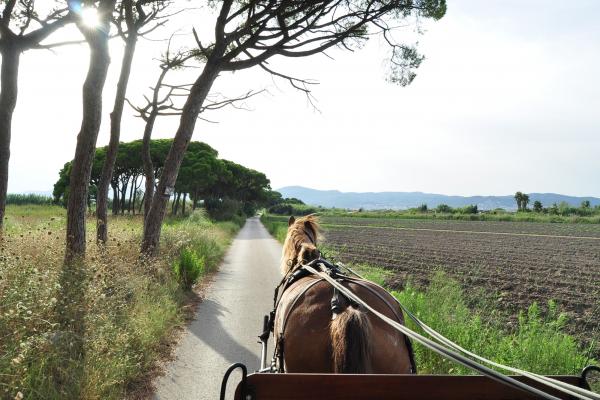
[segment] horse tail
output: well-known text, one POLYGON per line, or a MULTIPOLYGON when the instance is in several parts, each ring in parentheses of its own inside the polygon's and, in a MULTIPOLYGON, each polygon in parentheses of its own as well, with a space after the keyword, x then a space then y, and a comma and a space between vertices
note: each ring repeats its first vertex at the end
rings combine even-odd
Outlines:
POLYGON ((345 310, 337 315, 332 321, 330 327, 334 369, 334 373, 367 373, 367 365, 370 364, 369 359, 369 351, 368 340, 370 328, 370 323, 365 313, 351 306, 347 306, 345 310))

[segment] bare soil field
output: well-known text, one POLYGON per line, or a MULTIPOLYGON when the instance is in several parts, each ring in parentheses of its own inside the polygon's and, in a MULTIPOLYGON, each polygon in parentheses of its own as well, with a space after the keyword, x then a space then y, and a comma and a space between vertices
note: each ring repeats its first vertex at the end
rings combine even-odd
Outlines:
POLYGON ((500 221, 472 221, 456 220, 434 219, 405 219, 383 218, 341 217, 324 217, 323 220, 326 224, 331 225, 374 226, 413 229, 424 229, 484 232, 505 233, 532 234, 559 236, 579 236, 600 238, 600 224, 589 224, 530 222, 500 221))
POLYGON ((417 220, 401 220, 370 218, 323 218, 326 244, 338 252, 342 261, 377 265, 393 271, 395 276, 388 282, 392 287, 402 287, 408 279, 417 284, 425 284, 435 271, 441 270, 462 283, 467 292, 478 293, 482 291, 509 312, 527 307, 536 300, 542 306, 554 299, 569 315, 568 330, 580 337, 600 336, 600 225, 479 221, 417 220))

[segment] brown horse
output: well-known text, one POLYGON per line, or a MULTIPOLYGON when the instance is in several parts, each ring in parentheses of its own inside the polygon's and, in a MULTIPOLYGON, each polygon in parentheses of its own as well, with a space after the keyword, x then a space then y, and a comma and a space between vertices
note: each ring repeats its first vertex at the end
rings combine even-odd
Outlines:
MULTIPOLYGON (((405 336, 373 315, 366 312, 333 289, 331 285, 321 278, 311 275, 298 273, 302 265, 319 258, 320 254, 316 246, 321 233, 317 218, 312 215, 296 219, 290 216, 287 235, 283 248, 281 271, 285 278, 293 275, 297 278, 284 288, 276 308, 274 327, 276 365, 278 370, 288 372, 321 373, 377 373, 404 374, 416 372, 410 343, 405 336)), ((375 309, 389 317, 403 323, 403 314, 398 305, 388 292, 372 282, 343 276, 342 284, 375 309)))

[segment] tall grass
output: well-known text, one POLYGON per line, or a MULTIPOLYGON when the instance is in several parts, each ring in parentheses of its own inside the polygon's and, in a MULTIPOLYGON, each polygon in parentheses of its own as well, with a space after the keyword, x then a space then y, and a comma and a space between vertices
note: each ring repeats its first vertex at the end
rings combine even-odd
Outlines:
MULTIPOLYGON (((437 331, 470 351, 497 362, 542 374, 579 374, 586 364, 598 364, 589 358, 586 349, 581 348, 575 338, 565 333, 564 329, 567 318, 552 301, 548 306, 548 310, 544 315, 536 303, 518 313, 516 327, 502 310, 494 309, 484 301, 471 305, 459 283, 440 272, 434 275, 426 289, 422 289, 408 282, 403 290, 390 292, 420 319, 437 331)), ((417 344, 414 350, 419 373, 444 374, 461 374, 472 373, 469 369, 449 361, 417 344)), ((387 281, 394 274, 390 271, 373 265, 351 265, 364 277, 385 287, 387 281)), ((281 241, 286 238, 280 234, 288 226, 283 218, 266 215, 261 218, 267 229, 281 241)), ((329 258, 338 258, 336 252, 325 246, 321 246, 322 253, 329 258)), ((407 321, 408 326, 416 330, 417 328, 411 321, 407 321)))
POLYGON ((287 234, 287 221, 288 217, 274 216, 266 214, 262 214, 260 219, 263 224, 270 234, 276 239, 280 242, 284 241, 287 234))
POLYGON ((36 194, 7 194, 6 205, 50 205, 54 202, 52 197, 36 194))
POLYGON ((110 219, 109 235, 111 239, 104 250, 93 245, 93 220, 88 223, 88 253, 83 263, 67 266, 63 265, 65 229, 62 214, 54 214, 43 207, 28 214, 25 208, 9 208, 9 220, 13 223, 0 245, 0 398, 14 398, 21 395, 28 399, 118 399, 130 396, 135 389, 144 383, 148 374, 165 351, 165 344, 175 329, 184 323, 185 305, 192 295, 173 272, 173 266, 190 252, 203 258, 208 269, 215 269, 236 229, 225 229, 206 220, 191 219, 172 222, 163 229, 161 255, 155 259, 139 259, 141 219, 132 217, 110 219))
MULTIPOLYGON (((533 303, 526 311, 519 312, 517 327, 510 329, 501 314, 493 310, 469 309, 459 284, 442 273, 438 273, 433 277, 429 286, 424 292, 408 284, 403 291, 391 292, 397 299, 428 325, 465 348, 479 355, 500 363, 543 374, 578 374, 588 361, 584 349, 580 348, 575 339, 564 332, 566 315, 561 313, 553 302, 549 304, 549 311, 543 316, 537 303, 533 303)), ((418 366, 423 373, 472 373, 466 368, 450 362, 418 345, 415 351, 418 366)), ((407 324, 414 329, 418 329, 410 320, 407 324)))

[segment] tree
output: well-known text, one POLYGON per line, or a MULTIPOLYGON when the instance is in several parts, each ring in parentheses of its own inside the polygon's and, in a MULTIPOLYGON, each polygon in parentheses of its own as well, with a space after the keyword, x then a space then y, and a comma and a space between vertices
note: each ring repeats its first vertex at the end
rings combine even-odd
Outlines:
POLYGON ((533 204, 533 208, 534 212, 539 213, 541 213, 543 210, 543 206, 541 202, 542 201, 536 200, 533 204))
MULTIPOLYGON (((216 150, 203 142, 191 142, 187 149, 175 187, 175 200, 172 204, 174 213, 178 208, 177 199, 191 198, 194 209, 201 200, 208 205, 207 210, 220 218, 227 218, 222 212, 224 205, 228 207, 235 205, 235 212, 241 215, 245 212, 252 214, 257 207, 266 205, 271 200, 272 192, 269 187, 270 183, 264 174, 227 160, 218 159, 216 150)), ((128 213, 135 214, 137 208, 143 206, 138 193, 144 179, 142 155, 141 156, 142 140, 138 140, 120 144, 116 158, 113 179, 113 213, 128 213)), ((150 147, 154 175, 160 177, 164 163, 172 143, 171 139, 151 140, 150 147)), ((59 178, 54 187, 53 195, 57 203, 65 205, 68 201, 70 178, 73 162, 67 162, 59 173, 59 178)), ((101 175, 108 147, 96 148, 90 177, 88 203, 94 203, 94 192, 101 175)))
POLYGON ((528 210, 527 207, 529 203, 530 199, 529 200, 529 196, 530 195, 522 193, 521 203, 522 207, 522 211, 526 211, 528 210))
POLYGON ((523 207, 523 193, 519 191, 515 193, 514 197, 516 201, 517 205, 517 211, 522 211, 523 207))
MULTIPOLYGON (((110 20, 117 0, 98 0, 85 5, 87 7, 97 7, 98 19, 98 26, 86 26, 80 17, 76 18, 77 27, 83 35, 90 49, 90 60, 89 67, 83 87, 83 113, 81 129, 77 137, 76 150, 70 177, 70 191, 67 206, 67 233, 65 258, 68 263, 85 254, 86 246, 85 219, 89 184, 96 142, 100 127, 102 111, 102 95, 110 62, 110 58, 108 45, 110 28, 110 20)), ((77 13, 81 11, 81 5, 73 2, 68 5, 77 13)))
POLYGON ((584 210, 588 210, 591 209, 591 204, 589 200, 585 200, 581 202, 580 208, 584 210))
MULTIPOLYGON (((98 186, 97 217, 97 241, 104 244, 108 238, 107 218, 109 186, 111 182, 120 139, 121 122, 123 113, 126 93, 136 48, 138 37, 146 34, 141 30, 152 21, 156 20, 163 11, 170 5, 170 1, 158 0, 122 0, 119 6, 118 16, 115 22, 119 32, 119 36, 124 40, 125 46, 113 109, 110 115, 111 122, 110 127, 110 139, 106 156, 98 186)), ((149 32, 161 24, 148 28, 149 32)))
POLYGON ((180 122, 146 221, 141 251, 151 254, 158 250, 161 228, 169 196, 174 187, 185 150, 192 136, 198 116, 215 80, 223 72, 259 67, 274 76, 285 79, 294 87, 308 94, 310 81, 290 76, 274 70, 267 62, 275 56, 300 58, 318 54, 336 46, 348 49, 379 32, 390 46, 392 71, 390 80, 402 85, 408 85, 415 77, 414 69, 418 67, 423 59, 414 48, 394 41, 392 34, 394 27, 406 22, 409 17, 419 21, 427 18, 440 19, 446 12, 445 0, 386 1, 372 0, 361 1, 347 0, 331 0, 292 2, 287 0, 235 2, 231 0, 223 0, 220 5, 214 31, 214 41, 210 44, 203 43, 194 30, 198 56, 205 63, 202 71, 190 89, 190 93, 182 110, 180 122))
MULTIPOLYGON (((157 116, 180 116, 183 109, 175 104, 172 98, 186 97, 192 84, 171 85, 164 82, 168 73, 173 70, 188 68, 186 62, 196 57, 198 53, 191 51, 172 52, 170 40, 166 52, 160 63, 160 73, 156 83, 152 90, 152 95, 149 99, 145 95, 146 103, 143 107, 134 105, 128 101, 131 106, 138 112, 138 116, 145 121, 145 126, 143 136, 142 156, 144 163, 145 187, 144 217, 148 215, 154 194, 156 182, 156 177, 153 171, 152 159, 150 153, 151 138, 157 116)), ((210 99, 203 105, 201 111, 220 109, 228 105, 234 105, 238 102, 249 98, 260 92, 249 92, 239 97, 231 99, 216 98, 210 99)))
POLYGON ((453 209, 449 206, 445 204, 439 204, 436 208, 436 212, 441 213, 448 213, 448 214, 453 212, 453 209))
POLYGON ((16 105, 18 93, 18 78, 20 59, 21 54, 25 51, 41 47, 41 43, 57 30, 72 21, 71 14, 67 8, 54 8, 43 18, 39 17, 40 10, 36 8, 34 0, 2 0, 0 6, 4 5, 0 18, 0 53, 1 57, 0 96, 0 234, 3 228, 7 192, 11 137, 12 133, 12 118, 16 105))

